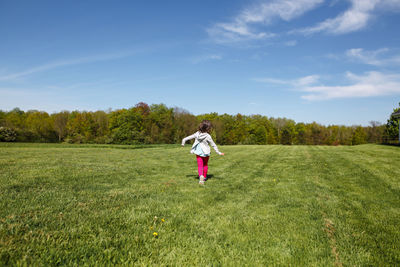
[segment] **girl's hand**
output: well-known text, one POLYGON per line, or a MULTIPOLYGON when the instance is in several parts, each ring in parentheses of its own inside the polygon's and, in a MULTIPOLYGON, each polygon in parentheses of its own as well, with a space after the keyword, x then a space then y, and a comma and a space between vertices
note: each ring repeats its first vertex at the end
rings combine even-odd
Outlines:
POLYGON ((223 156, 226 154, 222 153, 219 155, 223 156))

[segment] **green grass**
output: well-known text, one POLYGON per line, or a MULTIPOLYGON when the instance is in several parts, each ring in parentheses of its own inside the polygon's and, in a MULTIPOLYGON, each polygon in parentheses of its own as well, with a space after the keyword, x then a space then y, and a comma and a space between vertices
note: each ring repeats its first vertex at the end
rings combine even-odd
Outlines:
POLYGON ((0 264, 57 265, 135 264, 140 265, 219 265, 230 266, 247 265, 366 266, 400 265, 400 147, 369 145, 350 147, 305 146, 220 146, 226 157, 211 155, 209 172, 212 176, 202 188, 196 180, 196 164, 194 156, 189 154, 189 147, 167 146, 116 146, 37 144, 8 144, 0 143, 0 264), (156 239, 153 232, 159 233, 156 239))

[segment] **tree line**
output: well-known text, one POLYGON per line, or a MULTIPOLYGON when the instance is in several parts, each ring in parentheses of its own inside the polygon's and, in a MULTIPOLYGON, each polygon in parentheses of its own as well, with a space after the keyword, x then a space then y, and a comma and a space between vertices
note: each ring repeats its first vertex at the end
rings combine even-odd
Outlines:
POLYGON ((398 132, 398 121, 390 118, 385 126, 373 120, 368 127, 332 125, 326 126, 316 123, 296 123, 293 119, 281 118, 276 118, 259 115, 235 115, 211 113, 196 116, 187 111, 180 108, 170 108, 163 104, 154 104, 150 105, 140 102, 131 108, 114 110, 89 112, 85 111, 63 111, 51 114, 43 111, 31 110, 25 112, 17 108, 10 111, 0 111, 0 141, 35 142, 99 143, 104 144, 172 144, 180 143, 182 138, 195 132, 199 123, 205 119, 210 120, 214 127, 211 134, 218 144, 225 145, 247 144, 322 145, 356 145, 366 143, 379 143, 396 140, 398 132))

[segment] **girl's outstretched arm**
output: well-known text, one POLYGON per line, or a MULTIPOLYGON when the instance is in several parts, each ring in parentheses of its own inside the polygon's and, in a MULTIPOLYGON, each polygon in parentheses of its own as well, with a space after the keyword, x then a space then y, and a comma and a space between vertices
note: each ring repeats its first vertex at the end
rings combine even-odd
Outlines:
POLYGON ((219 151, 217 146, 211 137, 210 135, 209 141, 208 139, 209 144, 213 147, 217 154, 218 153, 219 155, 223 155, 225 154, 219 151))
POLYGON ((183 147, 186 142, 187 141, 195 138, 196 137, 195 134, 193 134, 191 135, 186 137, 182 139, 182 142, 181 144, 183 147))

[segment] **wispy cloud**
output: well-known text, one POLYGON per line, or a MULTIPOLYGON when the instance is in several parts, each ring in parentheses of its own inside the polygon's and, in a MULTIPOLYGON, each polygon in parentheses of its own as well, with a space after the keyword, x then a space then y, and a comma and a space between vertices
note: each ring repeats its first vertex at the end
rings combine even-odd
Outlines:
POLYGON ((222 44, 225 43, 230 43, 244 41, 265 39, 274 37, 276 34, 272 33, 262 32, 256 32, 252 30, 246 25, 236 25, 233 23, 219 23, 206 30, 209 35, 214 42, 222 44))
POLYGON ((252 81, 264 83, 276 84, 281 85, 290 85, 291 83, 291 81, 278 79, 272 78, 266 77, 268 78, 253 78, 252 81))
POLYGON ((349 59, 360 62, 365 64, 377 66, 398 65, 400 64, 400 55, 389 55, 387 54, 391 52, 391 50, 387 48, 382 48, 377 50, 371 51, 367 51, 361 48, 353 48, 355 49, 350 49, 346 51, 346 55, 349 59))
POLYGON ((302 91, 307 93, 301 98, 312 101, 333 99, 338 98, 353 98, 368 97, 389 95, 400 94, 400 74, 387 74, 373 71, 375 72, 368 72, 363 75, 357 75, 349 72, 345 75, 349 83, 348 85, 334 86, 307 86, 299 89, 302 91))
POLYGON ((124 52, 122 53, 105 54, 78 58, 66 60, 57 61, 48 63, 38 66, 30 68, 20 72, 11 73, 0 76, 0 81, 12 80, 26 76, 36 73, 51 70, 56 68, 87 63, 91 63, 96 62, 113 60, 130 56, 136 52, 124 52))
POLYGON ((288 41, 284 43, 286 47, 287 46, 292 47, 297 45, 297 41, 295 40, 291 40, 289 41, 288 41))
POLYGON ((202 63, 203 62, 210 61, 221 60, 223 58, 222 55, 216 54, 205 54, 207 55, 202 55, 191 58, 190 61, 194 64, 202 63))
POLYGON ((320 75, 311 75, 291 80, 285 80, 270 78, 261 78, 253 79, 253 81, 281 85, 285 85, 291 88, 306 93, 300 97, 311 101, 332 99, 339 98, 352 98, 367 97, 389 95, 400 94, 400 74, 390 74, 374 71, 368 72, 363 75, 357 75, 350 72, 347 72, 344 78, 347 85, 337 85, 329 86, 322 84, 320 75))
POLYGON ((300 16, 306 12, 317 7, 317 6, 325 0, 281 0, 265 1, 244 9, 235 17, 229 22, 217 23, 208 28, 207 31, 211 39, 218 43, 229 43, 241 41, 256 40, 270 38, 276 36, 276 34, 262 30, 260 30, 260 26, 264 26, 272 23, 276 18, 285 21, 289 21, 300 16))
POLYGON ((305 76, 297 79, 291 80, 287 80, 271 78, 267 77, 268 78, 257 78, 251 79, 254 81, 258 82, 274 84, 283 85, 287 85, 293 87, 302 87, 318 83, 320 78, 320 76, 316 75, 308 75, 310 76, 305 76))
POLYGON ((345 11, 334 18, 330 18, 323 21, 314 26, 292 31, 292 33, 300 33, 308 35, 320 32, 325 32, 333 34, 344 34, 357 31, 365 28, 374 16, 374 12, 378 10, 391 11, 400 9, 400 0, 349 0, 351 4, 350 8, 345 11))

